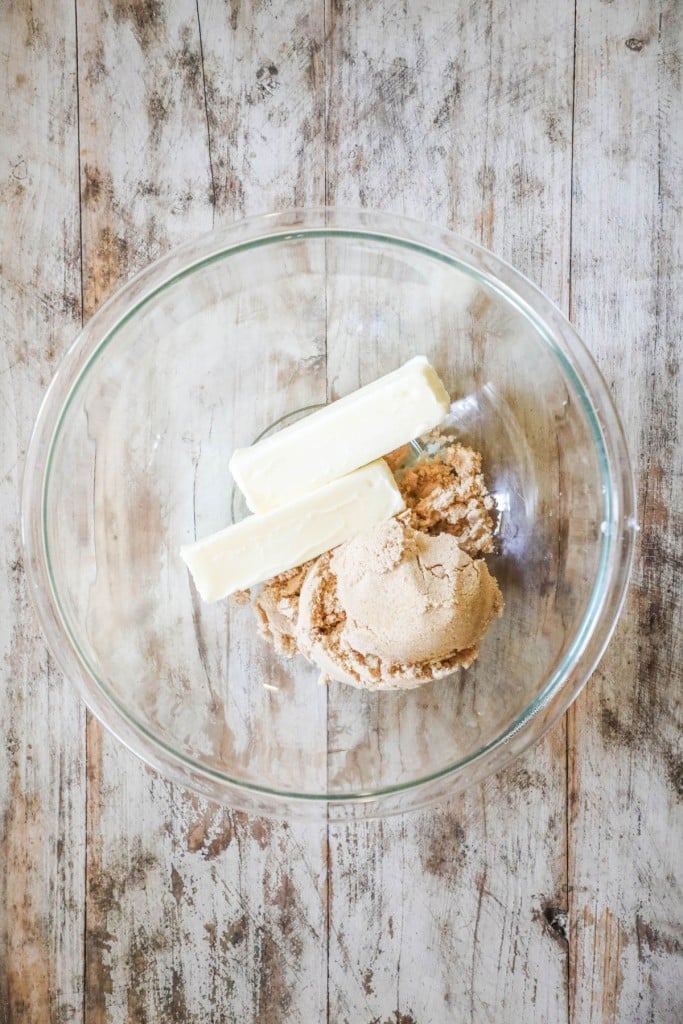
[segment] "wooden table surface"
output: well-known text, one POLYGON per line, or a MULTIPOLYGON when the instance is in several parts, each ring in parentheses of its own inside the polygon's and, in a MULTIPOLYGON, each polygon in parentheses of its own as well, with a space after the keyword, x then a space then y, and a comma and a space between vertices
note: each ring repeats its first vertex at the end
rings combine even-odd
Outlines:
POLYGON ((683 4, 670 0, 144 0, 3 0, 0 14, 0 822, 0 1023, 120 1022, 430 1024, 445 1022, 676 1022, 683 1021, 681 823, 682 460, 679 364, 682 338, 683 4), (401 818, 350 825, 278 824, 221 809, 161 779, 102 731, 55 668, 30 605, 20 547, 19 488, 32 422, 59 358, 82 324, 122 281, 176 244, 248 213, 321 203, 377 206, 453 227, 516 264, 567 312, 597 360, 622 413, 637 476, 641 530, 627 606, 608 651, 580 698, 547 738, 505 772, 441 807, 401 818))

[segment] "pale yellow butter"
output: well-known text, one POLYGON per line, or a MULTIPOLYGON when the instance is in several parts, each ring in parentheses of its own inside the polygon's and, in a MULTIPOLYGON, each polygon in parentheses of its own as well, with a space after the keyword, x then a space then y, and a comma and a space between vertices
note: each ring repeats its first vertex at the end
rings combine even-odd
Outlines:
POLYGON ((386 462, 379 460, 264 514, 251 516, 238 523, 193 544, 181 548, 180 554, 190 570, 201 597, 207 601, 219 600, 241 589, 245 589, 316 557, 403 510, 404 502, 386 462))
POLYGON ((230 469, 251 510, 258 513, 264 513, 373 461, 437 426, 449 412, 450 398, 436 372, 424 356, 417 356, 401 367, 250 447, 235 450, 230 463, 230 469))

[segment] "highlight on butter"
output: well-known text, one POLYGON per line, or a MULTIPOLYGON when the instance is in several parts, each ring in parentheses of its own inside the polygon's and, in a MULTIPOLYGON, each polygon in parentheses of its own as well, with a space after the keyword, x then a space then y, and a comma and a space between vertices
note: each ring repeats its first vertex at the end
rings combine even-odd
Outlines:
POLYGON ((254 515, 209 537, 180 549, 202 599, 213 602, 303 564, 402 511, 405 506, 390 469, 381 457, 439 425, 450 409, 450 398, 436 372, 424 356, 416 356, 400 368, 248 448, 236 449, 229 466, 254 515))

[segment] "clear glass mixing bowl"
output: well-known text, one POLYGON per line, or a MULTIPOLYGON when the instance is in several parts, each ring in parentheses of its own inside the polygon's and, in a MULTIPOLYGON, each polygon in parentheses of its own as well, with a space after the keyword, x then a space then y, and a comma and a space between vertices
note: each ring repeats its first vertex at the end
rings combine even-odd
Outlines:
POLYGON ((635 524, 632 474, 618 417, 601 376, 567 320, 534 286, 490 253, 447 232, 391 216, 338 210, 313 210, 249 220, 180 248, 133 279, 92 318, 67 354, 42 404, 27 459, 23 506, 24 548, 35 602, 54 655, 95 715, 132 750, 170 777, 235 806, 273 814, 378 814, 411 809, 498 769, 538 738, 568 706, 595 667, 618 617, 629 574, 635 524), (308 407, 330 401, 388 372, 419 352, 431 359, 454 399, 450 423, 461 439, 482 451, 487 479, 499 510, 498 553, 489 560, 505 597, 505 615, 493 625, 472 668, 413 691, 373 693, 317 683, 317 672, 301 660, 276 657, 257 634, 251 608, 228 602, 203 605, 178 554, 180 545, 219 529, 241 512, 227 469, 231 452, 308 407))

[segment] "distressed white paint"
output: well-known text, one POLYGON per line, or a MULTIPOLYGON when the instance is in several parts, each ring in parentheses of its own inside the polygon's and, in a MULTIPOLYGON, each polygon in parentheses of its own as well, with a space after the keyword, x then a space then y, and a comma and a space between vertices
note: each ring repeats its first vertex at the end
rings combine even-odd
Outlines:
POLYGON ((72 688, 61 679, 48 655, 29 598, 20 543, 19 498, 23 461, 35 415, 58 358, 80 327, 77 113, 74 8, 60 0, 50 0, 34 10, 28 4, 3 5, 0 19, 0 245, 0 1021, 42 1020, 82 1021, 82 966, 84 907, 85 713, 72 688))
MULTIPOLYGON (((510 5, 409 5, 379 4, 352 7, 332 5, 329 16, 331 66, 328 84, 328 199, 339 204, 362 202, 450 225, 510 259, 559 302, 566 302, 568 273, 573 11, 560 15, 542 2, 529 4, 524 18, 510 5)), ((547 906, 566 911, 564 726, 560 724, 547 740, 506 773, 443 809, 400 820, 331 830, 330 999, 332 1020, 430 1021, 559 1020, 567 1017, 567 945, 549 932, 543 912, 547 906)), ((372 354, 345 352, 343 365, 329 370, 337 390, 357 385, 348 375, 364 370, 372 354)), ((336 721, 344 720, 344 709, 335 707, 336 721)))
MULTIPOLYGON (((675 839, 681 795, 681 757, 676 745, 680 692, 680 458, 677 379, 680 325, 681 23, 675 0, 648 5, 580 0, 573 5, 452 3, 378 0, 365 4, 285 2, 109 2, 77 5, 84 311, 88 316, 122 279, 177 242, 246 213, 296 204, 363 203, 449 224, 509 258, 572 314, 618 397, 637 462, 642 526, 635 581, 616 640, 565 724, 508 771, 442 808, 386 823, 278 826, 210 806, 156 777, 89 722, 86 836, 83 710, 49 665, 16 563, 19 476, 30 425, 56 358, 77 326, 80 310, 75 28, 72 11, 54 0, 46 5, 6 4, 0 19, 0 80, 14 100, 0 112, 2 283, 0 380, 0 548, 10 583, 0 590, 1 734, 9 769, 0 775, 0 1020, 63 1019, 89 1021, 213 1020, 398 1022, 552 1020, 640 1022, 680 1017, 681 886, 675 839)), ((315 385, 331 394, 355 386, 360 363, 349 358, 315 385)))
POLYGON ((607 6, 592 0, 578 3, 572 254, 572 317, 601 365, 620 407, 637 476, 640 532, 633 581, 622 621, 598 671, 569 715, 570 759, 569 850, 573 1016, 580 1021, 673 1021, 683 1019, 681 972, 683 904, 682 835, 683 751, 681 746, 683 674, 683 574, 681 570, 683 487, 680 368, 683 309, 680 284, 683 277, 683 222, 681 206, 683 171, 683 105, 681 101, 681 63, 683 59, 683 8, 675 2, 607 6))
MULTIPOLYGON (((89 725, 88 870, 86 989, 86 1020, 286 1020, 305 1022, 320 1018, 326 1002, 324 824, 294 828, 248 819, 192 797, 149 773, 91 720, 89 725)), ((308 67, 287 51, 284 62, 269 52, 277 37, 267 34, 274 12, 238 11, 233 19, 226 5, 202 4, 187 2, 164 6, 159 19, 149 23, 150 5, 82 5, 79 11, 79 74, 83 176, 83 225, 86 314, 91 313, 117 283, 171 245, 209 230, 213 224, 271 204, 266 188, 278 186, 288 206, 323 200, 303 189, 290 153, 279 161, 268 132, 298 149, 303 121, 321 124, 322 96, 308 89, 308 67), (297 101, 291 111, 275 84, 266 89, 260 70, 277 58, 283 65, 282 78, 297 101), (243 153, 236 171, 230 168, 238 150, 243 153)), ((322 36, 322 19, 307 18, 302 4, 280 4, 277 47, 289 43, 305 49, 322 36)), ((261 688, 232 686, 229 712, 257 722, 268 694, 261 688)), ((263 427, 252 422, 257 406, 245 395, 233 418, 244 433, 235 443, 246 443, 263 427)), ((281 367, 272 364, 273 420, 284 413, 275 381, 281 367)), ((323 156, 320 139, 312 154, 322 182, 323 156)), ((245 375, 258 373, 258 345, 245 375)), ((244 609, 236 608, 229 615, 244 619, 244 609)), ((197 451, 199 477, 206 472, 197 451)))

